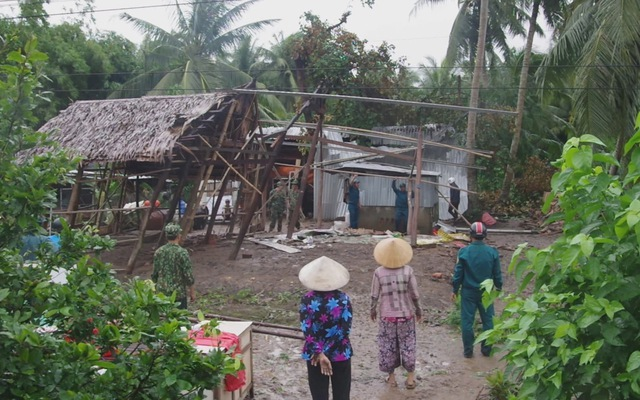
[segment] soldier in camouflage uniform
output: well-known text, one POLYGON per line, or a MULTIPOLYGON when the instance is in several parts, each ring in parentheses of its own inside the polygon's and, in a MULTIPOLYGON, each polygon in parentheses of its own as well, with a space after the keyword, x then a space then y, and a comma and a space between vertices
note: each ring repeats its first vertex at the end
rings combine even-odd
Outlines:
POLYGON ((286 207, 286 194, 284 190, 283 191, 284 187, 281 182, 277 182, 276 188, 272 189, 269 195, 269 199, 268 203, 270 214, 270 224, 269 233, 273 230, 277 223, 278 232, 282 232, 282 222, 284 215, 286 207))
POLYGON ((187 289, 189 289, 190 298, 191 302, 195 301, 194 283, 194 279, 192 271, 192 264, 187 250, 180 246, 179 243, 181 228, 176 224, 170 223, 165 226, 164 230, 167 237, 168 243, 156 250, 153 260, 153 270, 151 278, 156 285, 157 290, 165 295, 170 296, 175 290, 176 294, 176 301, 180 303, 179 308, 187 309, 187 289))
MULTIPOLYGON (((295 208, 298 200, 299 195, 299 191, 298 180, 293 180, 289 194, 289 219, 293 218, 295 208)), ((295 222, 295 228, 299 230, 301 225, 300 222, 300 214, 298 214, 298 218, 295 222)))

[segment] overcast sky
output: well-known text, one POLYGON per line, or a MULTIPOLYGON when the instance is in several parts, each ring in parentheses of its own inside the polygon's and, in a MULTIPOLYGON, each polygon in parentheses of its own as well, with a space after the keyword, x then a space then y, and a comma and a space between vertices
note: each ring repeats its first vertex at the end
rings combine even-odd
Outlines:
MULTIPOLYGON (((458 10, 457 1, 452 0, 421 8, 417 15, 410 16, 415 0, 376 0, 372 9, 362 6, 360 0, 261 0, 254 4, 245 15, 244 23, 265 19, 280 19, 273 27, 265 29, 257 38, 261 45, 267 45, 273 41, 274 34, 282 32, 286 35, 293 33, 299 29, 302 13, 310 11, 332 24, 337 22, 344 12, 351 11, 351 15, 344 28, 367 40, 371 45, 378 45, 384 41, 395 45, 395 57, 405 57, 411 66, 418 66, 428 56, 432 56, 439 64, 445 56, 449 33, 458 10)), ((173 16, 176 8, 174 0, 95 0, 95 9, 96 27, 100 30, 112 30, 137 43, 141 41, 142 35, 133 29, 131 25, 121 20, 119 16, 123 11, 168 30, 173 27, 173 16)), ((47 9, 50 14, 63 12, 63 8, 73 6, 74 0, 52 0, 47 9)), ((9 13, 6 4, 10 4, 11 0, 7 1, 0 12, 9 13)), ((52 16, 54 21, 69 17, 52 16)), ((188 0, 177 0, 185 4, 188 0)))

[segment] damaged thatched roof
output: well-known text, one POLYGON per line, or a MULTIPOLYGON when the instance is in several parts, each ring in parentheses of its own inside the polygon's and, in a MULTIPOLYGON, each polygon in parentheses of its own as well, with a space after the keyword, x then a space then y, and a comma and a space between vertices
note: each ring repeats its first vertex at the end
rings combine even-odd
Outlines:
POLYGON ((180 96, 159 96, 125 99, 90 101, 77 101, 41 127, 39 131, 48 133, 50 139, 58 143, 72 155, 82 157, 85 162, 142 161, 159 162, 170 153, 177 141, 189 128, 191 122, 205 114, 212 109, 218 108, 228 95, 223 93, 180 96))

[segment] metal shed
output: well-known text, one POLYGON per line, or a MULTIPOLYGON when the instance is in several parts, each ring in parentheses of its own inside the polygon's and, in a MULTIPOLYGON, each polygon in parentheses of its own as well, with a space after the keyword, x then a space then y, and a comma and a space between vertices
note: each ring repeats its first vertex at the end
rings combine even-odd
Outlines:
MULTIPOLYGON (((395 195, 391 188, 391 183, 395 176, 399 183, 406 180, 411 174, 411 167, 394 166, 386 163, 378 163, 382 156, 368 156, 369 161, 354 161, 353 159, 369 155, 369 153, 349 149, 333 144, 329 144, 322 147, 322 151, 316 153, 315 164, 323 164, 324 168, 315 168, 314 187, 318 187, 322 184, 323 191, 314 190, 314 215, 322 210, 322 220, 334 220, 345 217, 347 210, 347 205, 343 202, 344 188, 343 182, 352 174, 357 173, 361 182, 361 202, 363 207, 361 211, 359 225, 364 228, 380 230, 393 229, 394 225, 395 201, 395 195)), ((439 172, 422 169, 423 183, 420 187, 420 214, 418 218, 418 229, 423 232, 430 232, 433 226, 433 222, 438 220, 438 194, 435 186, 425 182, 438 182, 439 172)), ((329 130, 323 130, 323 135, 328 139, 336 141, 342 141, 342 136, 340 132, 329 130)))

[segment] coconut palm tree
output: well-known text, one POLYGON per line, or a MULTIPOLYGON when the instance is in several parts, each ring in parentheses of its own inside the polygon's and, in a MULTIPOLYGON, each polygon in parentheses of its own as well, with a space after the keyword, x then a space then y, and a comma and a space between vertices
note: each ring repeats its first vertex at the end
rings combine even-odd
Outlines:
MULTIPOLYGON (((635 18, 640 14, 640 3, 636 1, 611 1, 575 0, 570 5, 565 23, 559 27, 558 38, 543 65, 550 71, 554 66, 569 65, 576 65, 568 76, 572 81, 574 89, 572 114, 577 131, 583 134, 589 133, 601 136, 606 140, 616 143, 616 158, 621 161, 624 153, 623 145, 634 130, 635 117, 640 106, 640 74, 637 67, 640 63, 640 26, 635 18)), ((617 167, 613 167, 610 173, 617 173, 617 167)))
MULTIPOLYGON (((525 34, 522 23, 527 15, 515 3, 501 0, 457 0, 460 8, 450 34, 448 49, 444 64, 450 66, 459 65, 461 61, 468 60, 474 64, 469 106, 478 108, 480 87, 484 77, 485 57, 489 52, 487 59, 495 58, 495 49, 501 49, 506 60, 510 54, 506 31, 516 36, 525 34), (490 9, 492 18, 488 19, 490 9)), ((471 111, 468 115, 466 138, 466 147, 470 149, 475 148, 477 113, 471 111)), ((477 171, 473 168, 469 168, 467 174, 468 189, 472 192, 476 192, 477 186, 477 171)), ((416 13, 420 8, 428 4, 437 4, 445 0, 417 0, 414 4, 412 15, 416 13)), ((469 209, 472 213, 477 205, 477 196, 469 192, 469 209)), ((475 156, 470 152, 467 156, 467 162, 469 166, 475 165, 475 156)))
POLYGON ((147 68, 143 73, 124 85, 122 89, 113 93, 111 97, 134 97, 146 94, 187 94, 208 92, 213 89, 233 87, 251 80, 250 76, 227 63, 223 62, 223 57, 247 36, 275 22, 275 20, 263 20, 239 26, 234 26, 247 9, 258 0, 229 0, 225 1, 192 2, 184 7, 177 3, 175 20, 177 29, 169 32, 153 24, 125 13, 121 17, 147 36, 142 47, 147 68))
POLYGON ((514 176, 514 170, 513 166, 516 160, 520 142, 524 117, 525 100, 527 96, 527 86, 534 36, 539 29, 537 22, 538 16, 542 7, 544 17, 549 25, 553 27, 557 25, 566 6, 567 1, 559 0, 534 0, 531 6, 531 12, 522 66, 520 73, 520 79, 518 93, 518 98, 516 108, 517 116, 509 153, 509 161, 507 165, 502 187, 501 196, 502 201, 507 201, 510 196, 510 190, 514 176))
MULTIPOLYGON (((458 0, 459 10, 449 35, 449 41, 446 55, 443 64, 447 66, 455 66, 468 61, 470 65, 474 65, 477 52, 477 48, 480 17, 481 0, 458 0)), ((526 12, 512 1, 499 0, 490 2, 489 11, 492 18, 488 19, 487 34, 487 39, 484 47, 486 52, 485 61, 500 57, 508 59, 511 53, 508 43, 508 36, 524 36, 525 32, 522 24, 526 19, 526 12)), ((416 0, 410 15, 416 15, 425 5, 435 5, 449 0, 416 0)))

